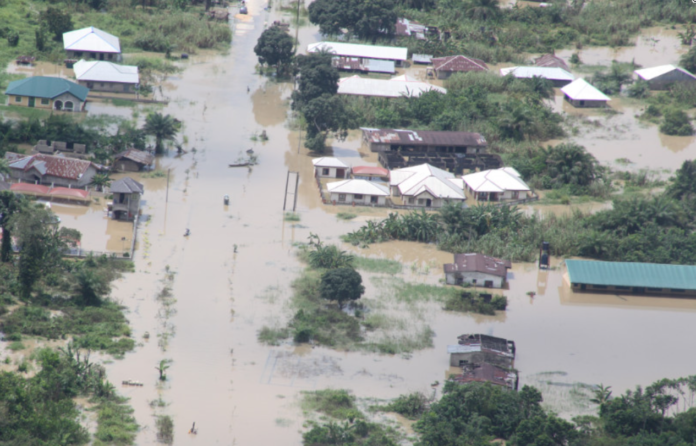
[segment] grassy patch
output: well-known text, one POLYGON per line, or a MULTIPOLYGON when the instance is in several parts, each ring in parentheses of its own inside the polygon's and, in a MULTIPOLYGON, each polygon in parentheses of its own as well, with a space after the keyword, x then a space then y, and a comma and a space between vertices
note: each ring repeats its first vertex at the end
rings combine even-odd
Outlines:
POLYGON ((98 415, 98 424, 94 444, 95 446, 118 445, 129 445, 133 444, 139 428, 133 415, 133 409, 126 404, 127 399, 121 398, 117 398, 114 400, 102 400, 95 408, 98 415))
POLYGON ((161 170, 152 170, 154 171, 146 172, 141 174, 141 178, 163 178, 167 176, 167 173, 161 170))
POLYGON ((123 107, 134 107, 138 105, 136 101, 126 99, 116 98, 112 98, 114 99, 110 99, 110 101, 114 106, 123 107))
POLYGON ((316 412, 340 420, 359 419, 364 417, 357 408, 355 401, 357 399, 346 390, 342 389, 327 389, 323 390, 302 392, 301 408, 306 412, 316 412))
POLYGON ((290 336, 290 332, 287 327, 279 328, 274 328, 265 326, 258 332, 258 338, 259 342, 270 345, 280 345, 281 341, 288 338, 290 336))
POLYGON ((20 341, 15 341, 10 344, 7 347, 9 350, 16 351, 22 350, 26 348, 24 344, 20 341))
POLYGON ((401 395, 390 403, 385 405, 373 406, 369 409, 384 412, 394 412, 412 420, 417 420, 427 409, 428 398, 422 393, 417 392, 411 394, 401 395))
POLYGON ((502 311, 506 310, 508 303, 507 297, 503 295, 493 295, 471 291, 463 291, 457 295, 451 294, 445 302, 444 308, 446 311, 465 312, 472 312, 487 315, 495 315, 495 311, 502 311))
POLYGON ((47 118, 51 113, 51 111, 32 107, 2 105, 1 105, 0 106, 0 111, 2 111, 2 115, 6 117, 13 116, 29 119, 40 119, 47 118))
POLYGON ((174 428, 173 419, 167 415, 162 416, 158 416, 156 420, 157 434, 158 441, 164 443, 168 444, 172 444, 174 439, 174 428))
POLYGON ((353 264, 356 269, 368 271, 374 273, 397 274, 401 272, 404 266, 398 261, 387 259, 378 259, 362 257, 354 257, 353 264))
POLYGON ((301 220, 301 218, 299 214, 298 213, 290 212, 286 212, 284 215, 284 221, 297 222, 301 220))
POLYGON ((357 214, 346 212, 340 212, 335 216, 338 218, 344 220, 349 220, 353 219, 357 217, 357 214))

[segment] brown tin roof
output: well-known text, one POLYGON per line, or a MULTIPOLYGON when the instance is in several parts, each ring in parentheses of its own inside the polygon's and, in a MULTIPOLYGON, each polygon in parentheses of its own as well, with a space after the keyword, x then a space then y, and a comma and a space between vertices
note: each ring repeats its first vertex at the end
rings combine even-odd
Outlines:
POLYGON ((10 168, 25 171, 32 169, 36 169, 42 176, 46 175, 75 180, 79 180, 93 163, 87 161, 71 158, 41 154, 37 154, 24 157, 18 159, 13 155, 14 161, 10 161, 10 168))
POLYGON ((512 370, 507 370, 488 363, 484 362, 479 364, 469 364, 463 367, 461 375, 452 376, 451 379, 459 383, 485 382, 513 389, 517 378, 516 372, 512 370))
POLYGON ((456 72, 481 71, 488 71, 488 67, 482 60, 459 55, 445 57, 432 59, 433 67, 435 71, 456 72))
POLYGON ((554 67, 561 68, 565 70, 570 71, 569 67, 564 60, 552 54, 546 54, 536 59, 535 60, 535 65, 541 67, 554 67))
POLYGON ((474 272, 485 273, 501 277, 507 277, 507 269, 511 267, 511 262, 508 260, 503 260, 487 256, 477 253, 466 253, 462 254, 455 254, 453 263, 443 265, 445 273, 458 272, 474 272))
POLYGON ((154 157, 151 153, 135 149, 128 149, 114 156, 114 161, 124 158, 143 165, 150 165, 154 161, 154 157))

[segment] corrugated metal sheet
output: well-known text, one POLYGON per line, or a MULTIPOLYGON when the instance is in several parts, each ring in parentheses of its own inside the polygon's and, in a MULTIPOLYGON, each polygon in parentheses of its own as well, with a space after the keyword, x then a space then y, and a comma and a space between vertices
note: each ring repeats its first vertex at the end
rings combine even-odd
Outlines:
POLYGON ((75 78, 82 81, 109 82, 113 82, 135 84, 139 83, 138 66, 119 65, 106 61, 90 61, 80 60, 74 66, 75 78))
POLYGON ((612 100, 596 88, 583 79, 577 79, 561 89, 562 92, 570 98, 574 100, 608 101, 612 100))
POLYGON ((64 49, 74 51, 98 52, 109 53, 121 53, 119 38, 115 36, 94 27, 88 27, 81 29, 68 32, 63 34, 64 49))
POLYGON ((589 261, 583 260, 565 260, 571 284, 587 284, 592 285, 658 288, 696 290, 696 266, 624 262, 589 261))
POLYGON ((307 50, 310 53, 322 51, 327 51, 339 56, 354 57, 389 60, 406 61, 408 54, 408 49, 404 47, 393 47, 346 43, 330 42, 309 43, 307 50))
POLYGON ((486 140, 481 134, 472 132, 405 130, 399 129, 383 129, 361 128, 365 137, 372 143, 385 144, 402 144, 410 146, 478 146, 483 147, 487 146, 486 140))

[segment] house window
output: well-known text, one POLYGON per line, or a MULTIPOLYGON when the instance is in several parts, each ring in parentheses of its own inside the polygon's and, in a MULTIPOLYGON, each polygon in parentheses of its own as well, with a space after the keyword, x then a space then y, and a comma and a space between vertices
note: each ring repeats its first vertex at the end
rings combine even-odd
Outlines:
POLYGON ((593 285, 592 288, 595 289, 607 289, 608 287, 604 285, 593 285))
POLYGON ((414 204, 415 202, 415 198, 411 197, 408 198, 408 203, 410 204, 414 204))
POLYGON ((100 87, 104 87, 104 83, 100 83, 100 87))
POLYGON ((631 287, 623 286, 615 286, 615 288, 616 290, 629 291, 631 290, 631 287))
POLYGON ((50 101, 46 98, 42 98, 41 100, 41 104, 44 105, 48 105, 50 101))
POLYGON ((426 203, 425 199, 418 199, 418 205, 425 205, 425 201, 426 203))
POLYGON ((346 200, 346 194, 339 194, 338 197, 338 201, 341 202, 345 202, 346 200))
POLYGON ((512 191, 511 194, 512 199, 518 199, 519 197, 519 191, 512 191))
POLYGON ((15 102, 20 102, 22 101, 22 97, 20 96, 15 96, 15 102))
POLYGON ((672 289, 669 291, 673 292, 682 293, 686 291, 683 289, 672 289))
POLYGON ((329 170, 328 168, 324 168, 323 170, 322 168, 322 175, 329 175, 329 170))
POLYGON ((363 199, 363 195, 361 194, 355 194, 354 197, 354 199, 358 200, 362 200, 363 199))
POLYGON ((378 197, 376 196, 371 196, 370 198, 370 202, 375 204, 378 203, 378 197))
POLYGON ((81 52, 76 52, 73 54, 77 57, 82 57, 83 53, 81 52))
POLYGON ((583 100, 579 101, 579 105, 582 106, 586 105, 585 104, 585 102, 586 101, 583 100))

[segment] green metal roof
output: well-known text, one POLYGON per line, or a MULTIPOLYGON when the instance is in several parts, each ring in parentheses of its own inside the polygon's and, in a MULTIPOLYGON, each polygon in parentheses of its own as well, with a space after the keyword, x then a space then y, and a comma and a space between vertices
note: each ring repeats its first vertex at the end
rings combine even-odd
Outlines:
POLYGON ((696 290, 696 266, 663 264, 574 260, 565 260, 571 284, 583 284, 613 286, 618 286, 696 290))
POLYGON ((85 101, 90 90, 85 87, 61 78, 40 76, 35 76, 11 82, 10 82, 5 92, 6 95, 13 95, 52 99, 64 93, 69 93, 81 101, 85 101))

